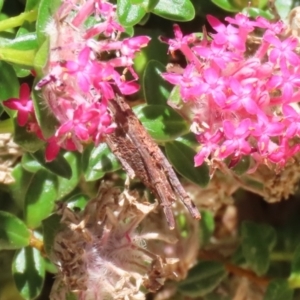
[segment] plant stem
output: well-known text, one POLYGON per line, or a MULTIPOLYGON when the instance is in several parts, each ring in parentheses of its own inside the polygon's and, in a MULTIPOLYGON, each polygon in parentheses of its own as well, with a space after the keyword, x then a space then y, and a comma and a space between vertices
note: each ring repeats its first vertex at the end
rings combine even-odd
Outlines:
POLYGON ((20 26, 26 21, 31 22, 36 21, 37 15, 37 10, 32 10, 30 11, 21 13, 21 14, 15 17, 13 17, 0 21, 0 32, 3 31, 20 26))
POLYGON ((44 248, 44 244, 43 241, 35 237, 33 232, 32 230, 30 237, 30 241, 29 245, 34 248, 40 251, 42 255, 46 257, 46 253, 44 248))
POLYGON ((230 262, 225 258, 221 255, 215 252, 202 250, 199 253, 198 258, 207 260, 211 260, 221 262, 224 266, 227 271, 237 276, 240 276, 245 277, 258 285, 265 287, 269 284, 270 280, 269 278, 262 276, 260 277, 250 270, 245 269, 235 265, 230 262))

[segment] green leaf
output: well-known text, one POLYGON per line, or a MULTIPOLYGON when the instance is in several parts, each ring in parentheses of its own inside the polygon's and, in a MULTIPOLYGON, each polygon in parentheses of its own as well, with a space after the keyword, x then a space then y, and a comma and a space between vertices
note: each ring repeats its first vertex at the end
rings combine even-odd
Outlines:
POLYGON ((82 159, 82 168, 84 172, 85 179, 88 181, 93 181, 101 178, 108 172, 112 172, 117 170, 121 167, 119 162, 115 156, 110 150, 106 144, 103 143, 96 147, 91 145, 85 149, 82 159))
POLYGON ((7 212, 0 211, 0 250, 8 249, 9 250, 22 248, 23 247, 29 245, 30 239, 30 233, 28 229, 24 223, 20 219, 13 215, 7 212))
MULTIPOLYGON (((19 82, 15 72, 12 66, 6 63, 7 62, 0 61, 0 79, 1 77, 0 84, 0 101, 7 100, 10 98, 15 97, 13 98, 18 98, 19 94, 19 82)), ((9 115, 11 115, 15 114, 15 112, 14 112, 9 115)))
MULTIPOLYGON (((36 91, 34 88, 32 91, 32 96, 34 107, 36 117, 39 124, 41 128, 43 135, 44 138, 48 138, 52 136, 53 136, 54 133, 58 122, 57 120, 49 109, 49 107, 45 108, 46 104, 45 94, 44 96, 41 92, 42 91, 36 91)), ((38 80, 35 80, 33 86, 35 86, 38 80)), ((52 96, 50 95, 48 94, 48 96, 52 96)))
POLYGON ((12 172, 12 175, 15 180, 15 182, 9 185, 9 189, 11 194, 12 194, 12 197, 18 205, 19 207, 23 209, 25 196, 33 175, 34 174, 30 173, 23 168, 21 164, 17 164, 14 168, 12 172))
POLYGON ((55 274, 58 272, 58 267, 47 258, 44 258, 45 270, 50 273, 55 274))
POLYGON ((291 273, 289 279, 288 278, 289 286, 292 287, 299 288, 300 284, 300 245, 299 243, 295 250, 292 262, 291 263, 291 273))
POLYGON ((293 298, 294 291, 291 289, 290 288, 287 281, 282 279, 274 279, 276 280, 272 280, 268 286, 264 296, 263 300, 292 300, 293 298))
POLYGON ((41 0, 39 6, 38 11, 38 15, 36 23, 37 36, 37 40, 39 45, 42 45, 46 39, 45 30, 46 27, 49 22, 57 9, 60 5, 61 4, 61 0, 54 0, 50 1, 48 0, 41 0))
POLYGON ((280 16, 282 20, 285 20, 287 17, 292 8, 293 4, 293 0, 276 0, 275 3, 275 5, 280 16))
POLYGON ((26 2, 25 11, 29 11, 37 8, 40 1, 41 0, 27 0, 26 2))
POLYGON ((175 139, 181 135, 189 131, 189 127, 186 121, 177 113, 173 109, 168 106, 164 105, 141 105, 134 107, 133 111, 151 136, 156 142, 164 142, 171 141, 175 139))
POLYGON ((257 224, 253 222, 247 221, 241 225, 242 248, 243 254, 249 267, 253 270, 259 275, 262 275, 266 273, 269 267, 270 263, 270 253, 275 245, 276 241, 276 233, 274 229, 270 226, 266 224, 257 224))
POLYGON ((178 173, 185 177, 187 179, 201 187, 205 187, 209 182, 209 170, 206 164, 202 164, 199 168, 194 166, 194 157, 196 153, 193 148, 187 145, 181 140, 177 140, 175 141, 166 143, 165 146, 167 156, 170 162, 178 173))
MULTIPOLYGON (((34 60, 34 68, 37 74, 37 78, 40 79, 42 78, 44 74, 43 70, 47 63, 49 55, 49 40, 45 40, 41 45, 37 51, 34 60)), ((34 97, 34 92, 33 95, 34 97)))
POLYGON ((124 27, 128 27, 133 26, 137 24, 142 20, 146 13, 146 11, 141 5, 137 5, 131 4, 131 0, 118 0, 117 3, 117 14, 120 24, 124 26, 124 27))
POLYGON ((61 199, 62 198, 71 192, 77 185, 80 179, 81 172, 81 168, 80 164, 81 162, 81 157, 78 153, 72 152, 67 152, 63 155, 66 160, 69 166, 71 166, 71 172, 72 176, 68 179, 64 178, 58 178, 58 193, 57 200, 61 199))
POLYGON ((52 251, 54 244, 54 240, 59 230, 60 231, 61 230, 63 225, 60 222, 61 218, 62 217, 56 214, 52 214, 52 215, 42 221, 43 232, 44 242, 44 248, 47 255, 49 258, 53 254, 52 251))
POLYGON ((4 48, 0 47, 0 59, 4 61, 22 66, 22 67, 31 68, 34 66, 34 62, 35 52, 34 50, 18 50, 10 48, 4 48))
POLYGON ((30 152, 34 152, 41 148, 45 143, 40 139, 37 137, 35 133, 30 132, 29 133, 25 125, 22 127, 17 124, 17 119, 14 119, 14 129, 15 127, 14 142, 16 143, 20 146, 26 151, 30 152))
POLYGON ((36 33, 25 33, 27 34, 20 35, 13 39, 0 38, 0 48, 7 48, 19 50, 25 50, 23 51, 35 49, 37 48, 37 38, 36 33))
POLYGON ((239 12, 240 10, 240 8, 230 0, 211 0, 212 2, 213 3, 221 8, 226 11, 233 12, 239 12))
POLYGON ((22 167, 27 171, 33 173, 35 173, 39 170, 43 168, 43 166, 33 158, 34 157, 27 152, 25 152, 22 157, 21 162, 22 167))
POLYGON ((247 7, 243 9, 243 13, 248 15, 249 17, 254 18, 258 17, 259 16, 266 18, 264 19, 272 20, 274 17, 270 11, 267 11, 260 8, 252 7, 247 7))
POLYGON ((202 247, 209 243, 209 241, 213 234, 215 229, 215 223, 213 213, 207 210, 203 210, 202 212, 201 210, 201 222, 199 222, 200 230, 200 241, 201 247, 202 247))
POLYGON ((44 260, 40 252, 36 249, 30 247, 26 247, 17 252, 12 265, 13 277, 17 288, 24 299, 28 300, 36 298, 41 292, 44 283, 45 273, 45 267, 44 260))
POLYGON ((77 194, 68 199, 67 202, 68 203, 67 206, 72 210, 76 210, 80 209, 82 211, 85 207, 87 203, 89 200, 89 196, 88 196, 84 194, 77 194))
POLYGON ((143 78, 143 82, 144 96, 148 105, 165 105, 171 90, 171 85, 167 81, 163 79, 161 75, 165 70, 165 66, 158 61, 150 60, 146 66, 143 78))
POLYGON ((194 19, 195 15, 195 10, 193 4, 188 0, 159 0, 159 1, 152 11, 153 13, 166 19, 167 19, 175 21, 189 21, 194 19))
POLYGON ((186 279, 178 283, 178 290, 183 294, 190 297, 198 297, 203 296, 208 293, 214 290, 226 276, 227 273, 224 267, 221 263, 213 261, 202 261, 195 266, 190 270, 186 279))
POLYGON ((248 170, 250 166, 250 157, 248 156, 243 156, 238 163, 232 170, 238 175, 240 176, 246 173, 248 170))
POLYGON ((68 162, 61 153, 54 160, 50 162, 46 162, 44 150, 42 150, 42 149, 30 154, 32 155, 31 156, 39 162, 44 168, 48 170, 54 174, 62 177, 68 179, 70 179, 72 175, 72 170, 68 162))
POLYGON ((25 197, 24 218, 27 225, 31 228, 35 228, 40 225, 42 220, 48 217, 52 211, 54 207, 55 201, 57 198, 57 177, 53 175, 45 170, 41 170, 34 174, 31 182, 25 197))

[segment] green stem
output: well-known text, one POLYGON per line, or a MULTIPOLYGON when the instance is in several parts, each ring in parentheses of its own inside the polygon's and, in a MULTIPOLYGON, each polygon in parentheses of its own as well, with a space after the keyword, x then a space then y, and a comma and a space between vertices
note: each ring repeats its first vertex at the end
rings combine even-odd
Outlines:
POLYGON ((0 21, 0 32, 3 31, 20 26, 26 21, 31 22, 36 21, 37 17, 37 10, 32 10, 30 11, 21 13, 19 16, 13 17, 0 21))
POLYGON ((0 122, 0 133, 13 133, 14 131, 14 127, 12 118, 11 118, 4 120, 0 122))

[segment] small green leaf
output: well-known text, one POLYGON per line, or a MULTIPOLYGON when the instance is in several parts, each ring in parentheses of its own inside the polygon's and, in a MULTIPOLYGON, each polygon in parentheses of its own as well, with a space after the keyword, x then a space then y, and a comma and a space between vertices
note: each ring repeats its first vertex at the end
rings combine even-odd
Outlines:
POLYGON ((155 14, 162 17, 163 18, 175 21, 189 21, 195 18, 195 10, 193 4, 188 0, 159 0, 159 1, 152 11, 155 14))
POLYGON ((29 11, 37 8, 40 1, 41 0, 27 0, 26 2, 25 11, 29 11))
POLYGON ((68 163, 68 164, 71 168, 72 177, 68 178, 58 178, 58 193, 57 200, 61 199, 62 198, 71 192, 77 185, 80 179, 81 171, 81 167, 80 165, 81 161, 81 157, 78 153, 72 152, 65 152, 64 157, 68 163))
POLYGON ((272 20, 274 17, 271 12, 267 10, 267 11, 260 8, 252 7, 247 7, 243 9, 243 13, 248 15, 249 17, 254 18, 258 17, 259 16, 266 18, 264 19, 272 20))
POLYGON ((87 195, 83 194, 77 194, 68 199, 67 201, 68 205, 67 203, 68 208, 73 209, 71 210, 76 210, 80 209, 82 211, 85 207, 90 198, 87 195))
POLYGON ((101 178, 108 172, 112 172, 118 170, 120 167, 120 163, 114 155, 110 150, 106 144, 103 143, 96 147, 91 145, 85 149, 82 159, 82 168, 84 172, 85 179, 88 181, 93 181, 101 178))
MULTIPOLYGON (((54 135, 56 125, 59 124, 57 120, 48 108, 49 107, 45 108, 45 106, 46 100, 44 95, 42 95, 40 91, 36 91, 34 88, 32 91, 32 96, 35 112, 36 117, 39 124, 42 130, 43 136, 44 138, 48 138, 54 135)), ((33 86, 35 86, 38 80, 35 80, 33 86)), ((47 95, 50 96, 52 95, 47 95)))
POLYGON ((238 163, 232 170, 238 175, 240 176, 246 173, 248 170, 250 166, 250 157, 248 156, 243 156, 238 163))
POLYGON ((240 11, 240 7, 237 7, 239 6, 235 4, 230 0, 211 0, 212 2, 213 3, 221 8, 226 11, 232 12, 236 12, 240 11))
POLYGON ((175 141, 166 143, 165 146, 167 156, 169 160, 174 167, 176 171, 187 179, 200 186, 201 187, 205 187, 209 182, 209 170, 206 164, 202 164, 199 168, 194 166, 194 157, 196 153, 193 148, 187 145, 181 141, 177 140, 175 141))
POLYGON ((199 222, 200 230, 200 241, 201 247, 205 246, 209 241, 214 232, 215 228, 215 223, 213 213, 207 210, 203 210, 202 212, 201 210, 201 222, 199 222))
POLYGON ((140 5, 136 5, 132 4, 130 0, 117 0, 117 13, 119 21, 124 27, 128 27, 133 26, 137 24, 142 20, 146 13, 146 10, 140 5))
POLYGON ((167 81, 163 79, 161 75, 165 70, 165 66, 158 61, 150 60, 146 66, 143 78, 143 82, 144 96, 148 105, 165 105, 171 90, 171 85, 167 81))
POLYGON ((264 296, 263 300, 292 300, 293 298, 294 291, 290 288, 287 281, 282 279, 274 279, 276 280, 272 280, 268 286, 264 296))
POLYGON ((58 231, 64 226, 60 223, 61 218, 62 217, 56 214, 52 214, 52 215, 42 221, 43 232, 44 242, 44 247, 45 251, 49 258, 50 257, 51 257, 54 244, 54 240, 56 236, 58 231))
POLYGON ((34 159, 32 155, 31 155, 27 152, 25 152, 22 157, 21 162, 22 167, 27 171, 33 173, 35 173, 42 168, 43 168, 41 164, 34 159))
POLYGON ((274 3, 280 16, 282 20, 285 20, 287 17, 292 8, 294 0, 276 0, 275 3, 274 3))
POLYGON ((50 273, 55 274, 58 272, 58 267, 47 258, 44 258, 45 270, 50 273))
POLYGON ((34 152, 41 148, 45 143, 40 139, 33 133, 28 131, 25 125, 22 127, 17 124, 17 120, 15 118, 14 120, 14 125, 15 131, 14 138, 14 142, 21 146, 24 150, 30 152, 34 152))
POLYGON ((164 105, 141 105, 134 107, 133 111, 154 140, 158 142, 164 142, 171 141, 175 139, 181 135, 187 133, 189 129, 187 122, 177 113, 173 109, 168 106, 164 105))
POLYGON ((36 53, 34 61, 34 68, 37 74, 37 78, 42 78, 44 74, 43 71, 44 67, 46 66, 49 55, 49 40, 47 39, 42 43, 36 53))
POLYGON ((13 277, 17 288, 24 299, 29 300, 36 298, 41 292, 44 283, 45 273, 45 267, 44 260, 40 252, 36 249, 30 247, 26 247, 17 252, 12 265, 13 277))
POLYGON ((0 47, 0 59, 7 62, 19 65, 20 66, 27 68, 32 68, 34 65, 35 50, 18 50, 10 48, 6 48, 0 47))
POLYGON ((54 160, 50 162, 46 162, 45 158, 45 154, 43 150, 39 150, 31 154, 31 156, 35 159, 45 168, 54 174, 62 177, 68 179, 70 179, 72 175, 72 170, 68 162, 64 157, 63 155, 59 154, 54 160))
POLYGON ((13 215, 7 212, 1 211, 0 212, 0 250, 5 250, 5 249, 9 250, 18 249, 23 247, 29 245, 30 239, 30 233, 28 229, 24 223, 20 219, 13 215))
POLYGON ((57 214, 53 214, 42 222, 43 227, 44 239, 44 247, 45 251, 49 257, 51 257, 53 253, 52 252, 53 247, 55 238, 58 232, 62 229, 64 225, 62 225, 60 221, 62 217, 57 214))
POLYGON ((25 196, 33 175, 34 174, 30 173, 23 168, 21 164, 17 164, 14 168, 12 172, 12 175, 15 180, 15 182, 9 185, 9 189, 13 199, 18 204, 19 208, 23 209, 25 196))
POLYGON ((35 228, 40 225, 42 220, 48 217, 52 211, 54 207, 55 201, 57 198, 57 177, 50 173, 45 170, 39 170, 33 177, 25 197, 24 218, 27 225, 31 228, 35 228))
POLYGON ((0 84, 0 101, 7 100, 10 98, 15 97, 13 98, 18 98, 19 94, 19 82, 15 72, 12 66, 6 63, 7 62, 0 61, 0 79, 1 77, 0 84))
POLYGON ((258 224, 248 221, 242 223, 241 229, 242 243, 242 250, 245 257, 246 261, 250 268, 254 270, 258 275, 262 275, 266 273, 269 267, 270 261, 270 253, 275 245, 276 239, 276 233, 274 229, 270 226, 266 224, 258 224))
POLYGON ((178 283, 178 288, 181 293, 190 297, 200 297, 214 290, 226 276, 227 273, 224 267, 221 263, 213 261, 202 261, 195 266, 190 270, 186 279, 178 283))
POLYGON ((12 39, 0 38, 0 48, 6 48, 20 50, 25 50, 23 51, 29 50, 36 49, 37 45, 37 40, 36 33, 28 33, 18 36, 14 39, 12 39))

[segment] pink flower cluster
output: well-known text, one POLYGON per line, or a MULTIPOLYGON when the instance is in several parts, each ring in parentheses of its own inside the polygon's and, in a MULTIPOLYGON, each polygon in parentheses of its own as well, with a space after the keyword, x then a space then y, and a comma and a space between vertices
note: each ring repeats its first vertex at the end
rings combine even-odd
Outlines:
POLYGON ((245 14, 237 14, 234 19, 228 16, 225 20, 230 24, 226 25, 210 15, 206 18, 216 32, 208 37, 204 31, 202 40, 195 34, 184 36, 177 25, 174 26, 175 39, 166 39, 170 51, 180 50, 185 56, 187 60, 187 67, 180 72, 169 72, 162 75, 166 80, 175 85, 179 86, 182 99, 191 109, 193 123, 191 127, 201 145, 200 150, 195 157, 195 165, 199 166, 205 161, 211 161, 222 160, 228 157, 231 161, 230 166, 234 166, 243 156, 251 156, 257 167, 260 163, 279 168, 283 167, 289 159, 299 152, 300 146, 297 141, 300 135, 300 59, 296 51, 299 40, 295 37, 285 35, 286 30, 285 25, 281 22, 272 23, 261 17, 251 21, 245 14), (255 29, 257 34, 253 34, 255 29))
MULTIPOLYGON (((70 151, 76 150, 82 151, 83 143, 94 142, 97 146, 102 140, 105 135, 113 132, 115 126, 108 108, 108 102, 115 97, 115 93, 126 95, 135 93, 139 87, 136 81, 138 77, 132 67, 135 53, 148 44, 150 38, 143 36, 120 39, 120 34, 125 31, 116 20, 116 6, 104 0, 64 0, 53 19, 49 23, 46 29, 50 43, 48 64, 44 71, 47 75, 37 84, 36 89, 42 91, 42 95, 52 113, 57 119, 59 124, 54 136, 46 140, 48 144, 46 148, 46 159, 49 161, 55 158, 61 146, 70 151)), ((20 94, 20 104, 15 103, 17 99, 9 99, 4 104, 18 110, 18 122, 21 127, 27 123, 29 113, 31 113, 33 108, 28 87, 22 86, 20 94), (23 105, 24 101, 27 96, 27 103, 23 105)), ((36 122, 33 126, 26 126, 37 133, 39 137, 44 138, 36 122)), ((37 121, 35 119, 31 118, 32 123, 37 121)))

